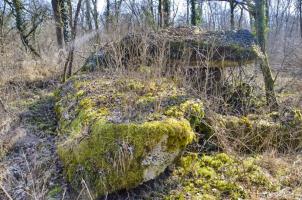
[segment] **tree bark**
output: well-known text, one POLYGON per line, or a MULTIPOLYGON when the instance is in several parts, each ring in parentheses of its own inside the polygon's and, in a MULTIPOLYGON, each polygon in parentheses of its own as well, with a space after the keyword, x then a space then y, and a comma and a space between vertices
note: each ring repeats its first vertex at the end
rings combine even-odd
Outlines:
POLYGON ((196 0, 191 0, 191 24, 194 26, 196 26, 198 22, 197 21, 197 15, 196 4, 196 0))
POLYGON ((15 12, 16 26, 18 30, 21 40, 26 49, 28 48, 34 56, 39 57, 40 57, 39 53, 36 50, 30 43, 28 39, 29 34, 27 33, 26 32, 26 25, 23 16, 24 16, 23 11, 23 5, 21 1, 19 0, 13 0, 12 2, 13 8, 15 12))
POLYGON ((234 20, 235 16, 235 12, 234 14, 236 5, 234 1, 235 0, 230 0, 230 13, 231 11, 230 16, 230 24, 231 30, 234 30, 235 28, 235 18, 234 20))
POLYGON ((4 0, 3 9, 1 10, 0 23, 0 49, 1 47, 0 53, 2 53, 3 47, 3 42, 4 38, 3 40, 4 34, 3 32, 4 28, 4 19, 6 11, 6 3, 4 0))
POLYGON ((61 0, 52 0, 52 7, 55 21, 56 31, 57 43, 60 49, 63 48, 63 25, 61 13, 61 0))
POLYGON ((170 25, 170 21, 171 7, 171 1, 169 0, 162 0, 163 2, 163 8, 164 26, 165 28, 169 26, 170 25))
POLYGON ((115 0, 114 7, 115 11, 114 9, 114 19, 115 17, 114 21, 117 23, 118 23, 120 15, 120 11, 122 3, 122 0, 115 0))
POLYGON ((260 64, 261 69, 264 79, 266 94, 267 104, 270 106, 271 110, 277 110, 279 106, 278 105, 274 89, 274 81, 270 67, 267 54, 266 51, 266 45, 267 31, 266 33, 267 25, 266 17, 267 13, 267 5, 265 0, 256 0, 256 17, 255 15, 256 21, 256 29, 257 41, 260 47, 263 54, 263 57, 260 64))
POLYGON ((86 22, 88 26, 88 28, 91 32, 92 28, 92 25, 91 12, 92 14, 90 0, 85 0, 86 10, 85 14, 86 22))
POLYGON ((149 3, 148 7, 149 5, 151 15, 152 17, 153 22, 154 20, 154 11, 153 0, 149 0, 148 3, 149 1, 148 5, 149 3))
POLYGON ((203 1, 205 0, 199 0, 199 5, 198 9, 199 13, 199 24, 201 25, 203 21, 203 1))
POLYGON ((169 0, 159 0, 158 8, 159 20, 159 27, 165 28, 169 26, 170 24, 171 5, 171 1, 169 0))
POLYGON ((63 26, 63 31, 64 41, 67 46, 69 45, 72 39, 71 32, 71 19, 72 21, 70 14, 70 8, 69 3, 70 5, 70 0, 62 0, 61 14, 62 18, 63 26))
POLYGON ((187 11, 186 15, 187 19, 187 25, 191 24, 190 23, 190 0, 187 0, 187 11))
MULTIPOLYGON (((76 39, 77 29, 77 25, 79 16, 82 3, 82 0, 79 0, 77 4, 77 6, 73 22, 70 23, 72 24, 71 31, 71 41, 68 57, 65 63, 64 70, 63 79, 64 83, 66 79, 67 78, 71 77, 72 73, 73 66, 74 52, 75 48, 74 43, 75 37, 76 39)), ((71 21, 73 20, 71 19, 70 19, 71 21)))
POLYGON ((302 0, 298 0, 299 13, 299 17, 300 29, 300 35, 302 39, 302 0))
POLYGON ((106 0, 106 6, 105 15, 106 23, 105 21, 106 30, 110 29, 109 28, 110 20, 111 13, 110 15, 110 0, 106 0))
POLYGON ((92 0, 93 6, 93 16, 95 28, 97 31, 99 29, 98 16, 97 6, 98 2, 97 0, 92 0))
POLYGON ((243 13, 244 15, 243 11, 244 11, 242 7, 240 10, 240 16, 238 22, 239 29, 242 29, 243 13))
POLYGON ((157 23, 159 23, 159 27, 163 27, 163 17, 164 19, 163 14, 163 5, 162 1, 164 0, 159 0, 158 3, 158 16, 159 14, 158 18, 159 22, 157 23))

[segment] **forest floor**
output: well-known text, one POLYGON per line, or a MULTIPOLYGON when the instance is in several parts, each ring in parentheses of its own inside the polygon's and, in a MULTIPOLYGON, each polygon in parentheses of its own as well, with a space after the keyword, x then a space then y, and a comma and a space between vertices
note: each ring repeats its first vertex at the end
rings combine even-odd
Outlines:
MULTIPOLYGON (((56 117, 54 111, 54 99, 53 92, 60 85, 59 81, 51 79, 44 79, 39 81, 29 82, 10 81, 0 88, 1 95, 5 96, 6 107, 8 108, 8 117, 12 118, 8 131, 5 131, 6 137, 2 144, 1 152, 2 156, 0 162, 0 199, 12 199, 16 200, 31 199, 78 199, 87 199, 86 191, 78 191, 77 197, 72 196, 73 192, 68 187, 64 180, 61 166, 56 151, 56 117)), ((277 171, 276 169, 282 167, 286 173, 278 181, 283 183, 279 191, 263 192, 249 198, 256 199, 302 199, 302 155, 296 152, 289 154, 280 154, 273 151, 263 153, 258 164, 264 171, 268 173, 268 177, 275 179, 277 171)), ((144 199, 148 198, 157 199, 162 199, 168 194, 177 193, 177 190, 183 191, 181 184, 175 184, 175 178, 169 171, 155 181, 151 181, 134 190, 126 191, 106 197, 104 199, 144 199)), ((298 73, 292 74, 287 71, 280 72, 277 88, 278 96, 283 106, 294 106, 302 109, 302 99, 301 95, 302 83, 302 73, 297 69, 298 73)), ((249 155, 236 155, 241 159, 249 155)), ((252 192, 254 188, 249 188, 252 192)))
POLYGON ((35 82, 10 82, 2 88, 2 93, 6 94, 9 111, 9 117, 13 118, 10 127, 6 133, 6 135, 2 150, 5 155, 2 159, 0 167, 1 181, 1 188, 0 199, 14 199, 18 200, 29 199, 45 199, 52 190, 57 190, 59 186, 64 188, 64 182, 58 158, 56 153, 55 142, 56 120, 54 112, 54 98, 52 93, 58 82, 50 81, 39 81, 35 82))

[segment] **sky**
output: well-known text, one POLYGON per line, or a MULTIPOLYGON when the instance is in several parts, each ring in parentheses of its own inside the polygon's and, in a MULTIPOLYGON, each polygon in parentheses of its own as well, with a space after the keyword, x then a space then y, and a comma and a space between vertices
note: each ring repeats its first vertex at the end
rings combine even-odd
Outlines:
MULTIPOLYGON (((182 14, 186 13, 186 8, 187 10, 186 4, 187 0, 171 0, 175 2, 176 6, 178 6, 178 10, 180 14, 182 14)), ((106 2, 105 0, 99 0, 98 3, 98 10, 102 13, 104 10, 106 2)), ((291 10, 294 10, 294 5, 292 5, 291 8, 291 10)), ((223 4, 225 4, 225 2, 220 2, 223 7, 223 4)), ((241 2, 244 0, 237 0, 237 2, 241 2)), ((274 4, 275 2, 275 0, 270 3, 274 4)), ((136 0, 139 1, 141 0, 136 0)), ((284 2, 286 2, 285 0, 284 2)))
MULTIPOLYGON (((174 0, 174 1, 176 5, 177 6, 178 6, 179 13, 185 13, 187 8, 186 7, 186 0, 174 0)), ((98 3, 98 9, 100 13, 101 11, 101 14, 104 10, 106 3, 106 1, 104 0, 99 0, 98 3)))

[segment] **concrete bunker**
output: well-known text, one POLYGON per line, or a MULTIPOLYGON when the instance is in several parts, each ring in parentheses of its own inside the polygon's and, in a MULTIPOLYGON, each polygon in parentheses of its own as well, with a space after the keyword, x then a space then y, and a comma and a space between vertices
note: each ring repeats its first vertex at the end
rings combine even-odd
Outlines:
POLYGON ((107 43, 97 52, 89 57, 83 67, 84 70, 91 71, 98 69, 102 70, 112 67, 119 67, 131 70, 135 70, 141 66, 159 67, 165 75, 175 75, 175 73, 179 73, 191 79, 196 85, 200 85, 199 83, 209 79, 207 87, 216 87, 223 79, 222 70, 231 67, 236 67, 252 63, 259 57, 258 50, 254 36, 249 30, 223 31, 205 31, 196 27, 180 27, 175 28, 164 29, 156 32, 151 32, 144 34, 129 33, 120 40, 115 42, 107 43))

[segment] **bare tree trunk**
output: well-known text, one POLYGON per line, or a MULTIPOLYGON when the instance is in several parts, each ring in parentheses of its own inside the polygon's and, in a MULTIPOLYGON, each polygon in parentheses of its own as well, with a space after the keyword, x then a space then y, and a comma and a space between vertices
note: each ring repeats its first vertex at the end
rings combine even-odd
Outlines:
POLYGON ((154 7, 153 0, 147 0, 147 4, 146 8, 142 9, 144 10, 145 23, 144 24, 146 27, 151 26, 149 27, 155 28, 156 22, 155 23, 154 11, 154 7))
POLYGON ((171 7, 171 1, 169 0, 163 0, 163 11, 164 23, 164 27, 168 27, 170 25, 170 21, 171 7))
POLYGON ((199 14, 200 20, 199 18, 200 22, 199 21, 200 25, 203 23, 203 1, 205 0, 199 0, 199 10, 198 8, 199 12, 199 14))
POLYGON ((91 10, 90 0, 85 0, 86 8, 85 17, 86 15, 86 22, 88 26, 88 29, 91 30, 92 30, 92 26, 91 13, 92 13, 91 10))
POLYGON ((209 19, 210 17, 209 22, 209 28, 215 30, 216 26, 215 20, 213 12, 213 8, 212 4, 209 4, 209 8, 210 14, 209 19), (212 23, 212 28, 211 25, 211 21, 212 23))
POLYGON ((243 14, 244 11, 242 7, 240 10, 240 15, 238 23, 239 28, 241 29, 242 27, 243 16, 244 12, 243 14))
POLYGON ((92 0, 93 6, 93 16, 95 28, 97 31, 99 29, 98 16, 97 6, 98 2, 97 0, 92 0))
POLYGON ((164 27, 164 28, 169 26, 170 24, 171 5, 171 1, 169 0, 159 0, 158 8, 159 20, 159 27, 164 27))
POLYGON ((75 47, 74 45, 74 41, 76 37, 77 29, 77 25, 80 11, 82 3, 82 0, 79 0, 77 4, 77 6, 73 22, 71 34, 72 39, 72 43, 70 46, 70 48, 67 60, 66 60, 64 68, 63 80, 65 83, 66 78, 67 78, 71 77, 72 73, 73 66, 74 52, 75 47))
POLYGON ((73 18, 73 13, 72 0, 66 0, 67 4, 68 12, 70 21, 69 19, 69 23, 71 23, 69 25, 72 30, 73 24, 72 20, 73 18))
POLYGON ((15 12, 16 24, 16 26, 19 32, 21 40, 26 49, 28 48, 34 56, 39 57, 40 57, 39 53, 36 50, 30 43, 28 39, 29 35, 30 34, 26 33, 26 25, 23 17, 24 15, 22 11, 23 9, 23 5, 20 0, 13 0, 12 2, 13 8, 15 12))
POLYGON ((93 17, 96 33, 96 38, 98 44, 100 40, 99 27, 99 16, 97 8, 98 2, 98 0, 92 0, 93 8, 93 17))
POLYGON ((152 15, 152 19, 154 22, 154 11, 153 0, 149 0, 149 4, 148 2, 149 5, 148 5, 150 9, 151 17, 152 15))
POLYGON ((266 27, 269 27, 270 18, 269 13, 270 15, 269 10, 269 0, 264 0, 265 2, 265 19, 266 27))
POLYGON ((187 25, 191 24, 190 23, 190 0, 187 0, 187 11, 186 15, 187 19, 187 25))
POLYGON ((235 13, 234 15, 236 5, 234 1, 232 0, 230 0, 230 13, 231 11, 230 16, 230 22, 231 30, 234 30, 235 28, 235 21, 234 17, 235 19, 235 13))
POLYGON ((84 7, 81 7, 81 9, 79 19, 79 24, 83 30, 86 30, 86 26, 85 28, 86 25, 85 22, 86 24, 86 13, 84 12, 86 12, 84 7))
POLYGON ((52 0, 52 5, 55 22, 56 30, 57 43, 59 47, 59 48, 63 48, 63 25, 61 13, 61 3, 63 3, 59 0, 52 0))
POLYGON ((70 22, 72 19, 70 15, 70 8, 69 3, 70 5, 70 0, 62 0, 61 14, 62 18, 63 26, 63 33, 65 44, 68 46, 72 39, 71 32, 71 22, 70 22))
POLYGON ((158 17, 159 21, 159 27, 163 27, 163 17, 164 19, 163 12, 163 0, 159 0, 158 3, 159 1, 158 6, 158 11, 159 19, 158 17))
POLYGON ((200 3, 197 2, 197 0, 191 0, 191 23, 193 26, 197 26, 200 25, 201 17, 200 3))
POLYGON ((1 10, 0 21, 0 46, 1 50, 0 52, 1 54, 3 49, 3 45, 4 29, 4 19, 6 11, 6 2, 4 1, 3 5, 3 9, 1 10))
POLYGON ((280 25, 279 16, 280 2, 280 0, 277 0, 276 5, 276 11, 275 18, 276 24, 275 31, 275 35, 276 37, 279 32, 280 29, 279 26, 280 28, 279 23, 280 25))
POLYGON ((298 0, 299 13, 299 17, 300 29, 300 33, 302 39, 302 0, 298 0))
POLYGON ((277 102, 277 101, 274 89, 274 81, 270 67, 267 54, 266 51, 266 41, 267 35, 266 31, 267 23, 266 16, 268 12, 267 4, 265 0, 256 0, 256 23, 257 41, 263 53, 263 57, 261 61, 260 65, 264 79, 266 94, 267 104, 270 106, 271 110, 277 110, 279 106, 277 102))
POLYGON ((106 7, 105 16, 106 20, 105 25, 107 31, 109 29, 110 19, 110 14, 111 16, 110 11, 110 0, 106 0, 106 7))
POLYGON ((115 18, 115 22, 118 23, 119 22, 120 12, 121 7, 122 3, 122 0, 115 0, 115 6, 114 4, 115 8, 115 13, 114 14, 115 18))
POLYGON ((196 26, 198 23, 198 12, 196 6, 196 0, 191 0, 191 25, 196 26))
POLYGON ((253 16, 250 12, 249 15, 249 19, 250 27, 251 31, 253 31, 255 27, 254 22, 253 16))

